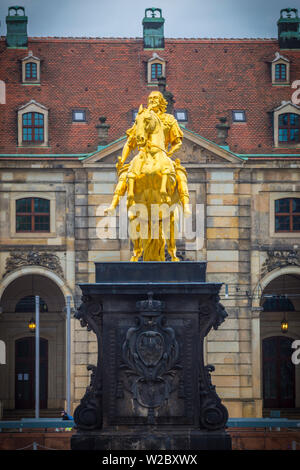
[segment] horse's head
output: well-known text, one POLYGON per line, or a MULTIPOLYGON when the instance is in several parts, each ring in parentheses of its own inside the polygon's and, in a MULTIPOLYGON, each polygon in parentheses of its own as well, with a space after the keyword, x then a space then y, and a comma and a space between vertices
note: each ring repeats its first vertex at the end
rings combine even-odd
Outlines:
POLYGON ((149 134, 150 134, 154 131, 157 124, 157 120, 156 120, 153 112, 146 108, 143 108, 143 105, 141 104, 135 121, 136 123, 136 135, 137 145, 140 147, 144 147, 147 142, 149 134))

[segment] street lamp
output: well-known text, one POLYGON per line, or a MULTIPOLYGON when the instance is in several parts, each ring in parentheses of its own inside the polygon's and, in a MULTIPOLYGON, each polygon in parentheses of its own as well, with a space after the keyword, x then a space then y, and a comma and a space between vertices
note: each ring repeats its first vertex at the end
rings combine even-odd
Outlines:
POLYGON ((35 333, 36 327, 36 323, 33 317, 32 317, 28 324, 28 329, 29 327, 30 332, 35 333))
POLYGON ((282 333, 286 333, 288 330, 288 322, 286 317, 286 313, 284 311, 284 316, 281 322, 281 329, 282 333))

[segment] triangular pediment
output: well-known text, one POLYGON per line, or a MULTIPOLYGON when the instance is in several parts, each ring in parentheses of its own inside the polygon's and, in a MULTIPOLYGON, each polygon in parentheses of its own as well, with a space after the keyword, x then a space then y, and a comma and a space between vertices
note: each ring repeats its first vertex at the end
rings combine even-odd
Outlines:
MULTIPOLYGON (((243 160, 228 149, 208 140, 197 134, 189 130, 182 128, 184 136, 182 146, 176 155, 181 161, 183 163, 205 164, 214 163, 233 164, 231 163, 240 164, 243 160)), ((113 143, 101 148, 83 160, 83 166, 92 166, 102 164, 116 164, 119 155, 121 155, 123 147, 126 141, 126 136, 124 136, 113 143)))

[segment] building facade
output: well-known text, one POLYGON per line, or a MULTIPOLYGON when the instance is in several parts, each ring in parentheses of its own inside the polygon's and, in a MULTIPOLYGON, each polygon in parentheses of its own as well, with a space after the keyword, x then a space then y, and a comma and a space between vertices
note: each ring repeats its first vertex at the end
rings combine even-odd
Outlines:
MULTIPOLYGON (((295 340, 300 340, 300 118, 300 20, 296 9, 281 10, 276 39, 169 39, 164 37, 164 20, 160 9, 146 9, 142 38, 33 38, 27 36, 27 19, 23 7, 10 7, 7 18, 7 36, 0 38, 0 260, 0 339, 6 345, 6 363, 0 366, 0 395, 4 416, 34 408, 34 341, 27 325, 34 313, 34 295, 40 295, 41 325, 41 409, 55 412, 66 405, 66 300, 69 295, 73 309, 80 304, 80 282, 95 282, 94 262, 130 260, 129 239, 120 236, 119 213, 109 221, 113 234, 112 238, 104 237, 102 228, 106 224, 102 206, 110 203, 117 179, 115 165, 126 139, 125 132, 132 125, 138 108, 152 90, 161 90, 168 101, 168 109, 180 122, 184 137, 178 156, 186 168, 194 218, 195 237, 178 240, 178 251, 182 259, 207 261, 207 281, 222 282, 221 301, 229 316, 220 329, 209 334, 206 344, 206 362, 214 364, 213 382, 231 417, 259 417, 275 408, 290 416, 300 408, 300 365, 294 364, 291 357, 295 340), (288 320, 288 332, 282 332, 282 319, 288 320)), ((72 411, 79 402, 90 380, 87 365, 97 363, 97 346, 95 336, 71 319, 71 391, 72 411)))

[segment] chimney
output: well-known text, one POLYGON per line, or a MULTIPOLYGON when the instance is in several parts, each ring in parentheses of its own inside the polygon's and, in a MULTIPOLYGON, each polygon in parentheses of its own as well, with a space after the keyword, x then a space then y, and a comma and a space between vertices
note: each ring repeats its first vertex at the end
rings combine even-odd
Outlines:
POLYGON ((95 126, 98 131, 98 150, 100 150, 100 149, 108 144, 108 131, 111 125, 105 124, 106 120, 106 117, 102 116, 99 119, 100 123, 95 126))
POLYGON ((298 16, 298 10, 295 8, 285 8, 280 11, 280 18, 277 23, 278 29, 278 37, 279 45, 281 49, 300 49, 300 19, 298 16))
POLYGON ((145 16, 142 22, 143 26, 143 31, 144 49, 164 49, 164 19, 162 16, 162 10, 159 8, 147 8, 145 11, 145 16))
POLYGON ((165 99, 168 103, 166 112, 173 115, 174 109, 174 105, 175 101, 174 96, 171 92, 166 90, 166 78, 162 76, 161 76, 159 77, 158 78, 158 88, 159 90, 163 95, 165 99))
POLYGON ((28 43, 27 30, 28 17, 25 15, 25 11, 24 7, 20 6, 13 6, 8 8, 8 16, 6 16, 7 31, 6 42, 7 47, 14 48, 27 48, 28 43))
POLYGON ((225 117, 220 117, 219 119, 220 123, 215 126, 217 130, 217 141, 218 145, 229 149, 228 143, 227 142, 228 132, 230 128, 230 126, 231 125, 227 124, 227 118, 225 117))

